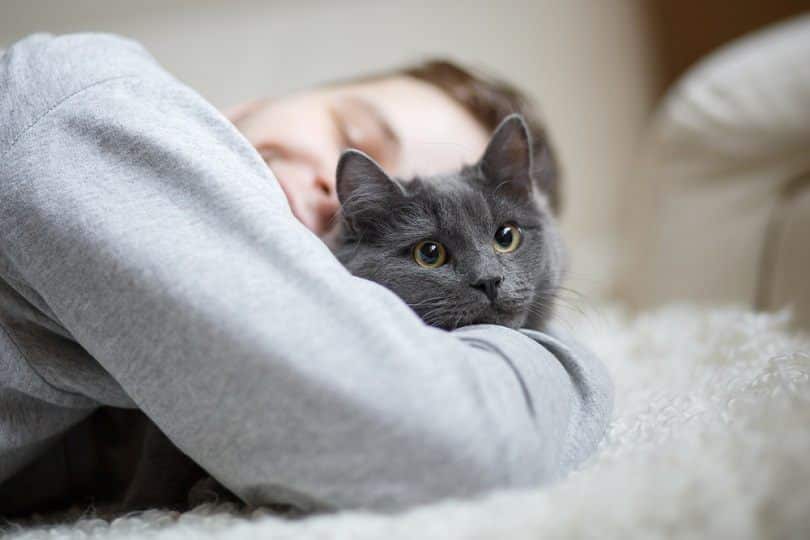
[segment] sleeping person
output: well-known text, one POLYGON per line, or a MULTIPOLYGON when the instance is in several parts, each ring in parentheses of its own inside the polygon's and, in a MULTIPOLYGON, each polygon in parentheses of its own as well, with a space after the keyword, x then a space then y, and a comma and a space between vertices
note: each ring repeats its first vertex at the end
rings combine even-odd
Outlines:
POLYGON ((107 35, 29 36, 0 56, 0 515, 11 516, 93 502, 97 505, 123 503, 122 508, 184 505, 191 487, 207 474, 249 505, 284 504, 304 512, 351 508, 394 510, 447 497, 473 496, 495 488, 528 487, 556 480, 588 457, 604 434, 612 409, 612 385, 601 363, 569 337, 545 327, 563 266, 551 212, 558 207, 557 172, 549 144, 527 101, 508 85, 471 74, 444 61, 274 99, 260 99, 222 114, 166 72, 137 43, 107 35), (395 197, 410 197, 424 208, 423 230, 398 229, 397 262, 422 273, 422 291, 385 281, 392 276, 391 235, 377 243, 360 231, 381 232, 363 217, 370 207, 401 224, 395 197), (159 469, 160 454, 149 450, 156 433, 193 466, 159 469), (433 322, 448 282, 476 302, 444 306, 453 314, 433 322), (375 207, 364 192, 374 182, 388 191, 375 207), (524 297, 531 287, 532 304, 512 305, 520 279, 524 297), (459 231, 474 232, 481 243, 473 245, 459 231), (453 219, 452 202, 470 211, 453 219), (544 331, 517 330, 528 321, 544 331), (543 212, 529 220, 531 204, 543 212), (396 179, 421 177, 407 185, 396 179))

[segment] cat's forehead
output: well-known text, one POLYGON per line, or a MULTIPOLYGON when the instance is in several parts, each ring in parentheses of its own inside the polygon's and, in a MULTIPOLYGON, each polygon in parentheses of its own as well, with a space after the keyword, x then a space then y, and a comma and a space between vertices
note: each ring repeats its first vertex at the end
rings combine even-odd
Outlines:
POLYGON ((405 182, 408 195, 408 203, 401 207, 396 220, 399 231, 409 237, 428 234, 438 234, 446 238, 455 237, 460 241, 478 237, 483 238, 491 236, 494 227, 507 220, 521 221, 527 210, 520 205, 503 197, 494 196, 469 176, 455 174, 444 176, 432 176, 428 178, 418 178, 405 182))
POLYGON ((418 241, 428 236, 434 236, 459 245, 466 244, 475 239, 483 240, 491 236, 497 226, 512 220, 521 226, 537 226, 542 222, 541 209, 530 201, 514 199, 505 192, 493 191, 477 167, 467 167, 459 171, 447 174, 396 180, 404 189, 405 197, 391 193, 383 218, 369 222, 364 237, 368 240, 375 238, 383 242, 406 243, 418 241))
POLYGON ((493 209, 488 199, 481 190, 465 179, 456 175, 447 176, 435 176, 425 179, 417 179, 413 181, 409 190, 412 195, 412 201, 429 215, 439 221, 441 225, 448 227, 463 224, 474 217, 476 222, 488 222, 491 218, 493 209))
POLYGON ((475 186, 475 176, 468 172, 463 171, 454 173, 415 178, 406 183, 409 187, 408 191, 415 196, 449 198, 456 198, 460 196, 466 196, 470 197, 476 194, 480 194, 480 189, 475 186))

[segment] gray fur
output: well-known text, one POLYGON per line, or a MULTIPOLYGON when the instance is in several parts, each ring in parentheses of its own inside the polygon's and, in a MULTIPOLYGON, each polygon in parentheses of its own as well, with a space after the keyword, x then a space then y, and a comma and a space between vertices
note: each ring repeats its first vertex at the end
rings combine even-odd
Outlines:
POLYGON ((336 257, 355 275, 380 283, 400 296, 428 324, 447 329, 478 323, 491 323, 514 327, 528 326, 540 328, 550 316, 564 271, 564 249, 547 198, 532 175, 532 140, 525 123, 519 115, 512 115, 504 120, 496 130, 480 161, 451 174, 414 178, 408 181, 391 178, 369 156, 351 149, 341 157, 337 173, 338 194, 342 204, 341 229, 335 248, 336 257), (445 244, 448 254, 448 263, 436 269, 422 268, 412 258, 413 247, 426 238, 445 244), (522 240, 515 252, 500 254, 493 249, 493 240, 496 229, 508 221, 520 226, 522 240), (495 300, 473 285, 488 277, 502 279, 495 300))

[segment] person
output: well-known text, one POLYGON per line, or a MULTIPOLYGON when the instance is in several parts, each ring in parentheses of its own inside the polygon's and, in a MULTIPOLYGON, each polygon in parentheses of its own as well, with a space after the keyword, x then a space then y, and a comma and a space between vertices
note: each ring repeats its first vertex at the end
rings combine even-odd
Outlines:
POLYGON ((503 118, 514 112, 522 113, 534 136, 536 174, 555 211, 559 210, 560 202, 557 165, 541 123, 528 99, 507 83, 471 73, 448 61, 435 60, 387 73, 307 91, 280 99, 261 99, 238 105, 225 113, 270 166, 290 202, 293 212, 309 229, 323 237, 334 231, 334 215, 339 205, 335 192, 335 170, 341 150, 350 147, 363 150, 394 175, 403 177, 449 171, 475 161, 480 157, 491 134, 503 118))
MULTIPOLYGON (((57 507, 86 496, 98 501, 118 495, 139 456, 131 439, 144 431, 128 416, 99 420, 100 411, 136 411, 205 471, 248 504, 286 504, 305 512, 358 508, 391 511, 448 497, 468 497, 498 488, 535 486, 559 478, 590 455, 603 435, 612 411, 612 387, 602 363, 569 337, 481 324, 449 332, 426 326, 397 296, 379 285, 349 275, 325 245, 337 207, 333 170, 341 148, 357 145, 398 175, 450 167, 477 158, 497 117, 519 105, 516 95, 443 63, 238 106, 227 113, 231 121, 164 70, 138 43, 112 35, 80 34, 63 36, 35 35, 14 44, 0 57, 0 474, 0 515, 14 515, 57 507)), ((550 182, 554 162, 537 158, 550 182)))

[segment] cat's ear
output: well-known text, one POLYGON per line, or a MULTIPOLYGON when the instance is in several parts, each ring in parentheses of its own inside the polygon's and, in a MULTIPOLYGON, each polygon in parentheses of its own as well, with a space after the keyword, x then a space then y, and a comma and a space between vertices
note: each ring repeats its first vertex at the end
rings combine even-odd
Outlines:
POLYGON ((370 157, 361 151, 349 149, 342 154, 337 166, 336 177, 337 194, 345 215, 355 214, 359 212, 367 213, 375 210, 384 211, 391 199, 404 196, 405 192, 404 188, 401 184, 391 177, 370 157))
POLYGON ((487 183, 494 189, 513 193, 520 196, 530 196, 532 189, 532 142, 529 130, 521 115, 513 114, 505 118, 495 130, 479 163, 487 183))

